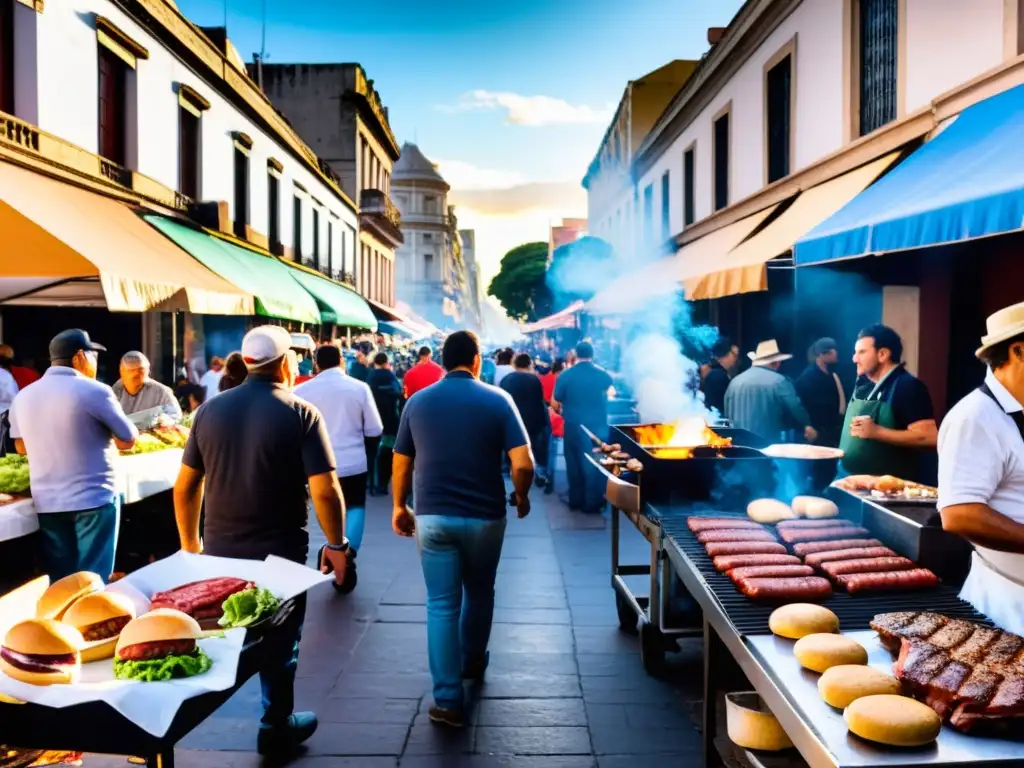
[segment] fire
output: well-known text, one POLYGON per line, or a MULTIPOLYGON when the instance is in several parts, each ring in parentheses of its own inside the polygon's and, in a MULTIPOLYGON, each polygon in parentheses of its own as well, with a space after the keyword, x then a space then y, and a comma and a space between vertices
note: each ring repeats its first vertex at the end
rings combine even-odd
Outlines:
POLYGON ((689 417, 677 421, 673 424, 659 424, 638 426, 634 428, 637 440, 645 448, 652 449, 651 454, 659 458, 678 459, 691 458, 693 454, 692 447, 705 446, 720 448, 732 446, 732 439, 720 436, 711 429, 701 417, 689 417))

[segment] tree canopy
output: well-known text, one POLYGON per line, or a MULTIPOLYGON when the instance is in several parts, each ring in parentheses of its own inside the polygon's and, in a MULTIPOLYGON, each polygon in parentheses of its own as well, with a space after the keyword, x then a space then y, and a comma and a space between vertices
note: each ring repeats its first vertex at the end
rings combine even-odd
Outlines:
POLYGON ((488 288, 488 294, 496 298, 511 318, 524 322, 532 322, 553 312, 553 297, 546 281, 548 244, 543 242, 530 242, 512 249, 503 256, 498 274, 492 280, 488 288))

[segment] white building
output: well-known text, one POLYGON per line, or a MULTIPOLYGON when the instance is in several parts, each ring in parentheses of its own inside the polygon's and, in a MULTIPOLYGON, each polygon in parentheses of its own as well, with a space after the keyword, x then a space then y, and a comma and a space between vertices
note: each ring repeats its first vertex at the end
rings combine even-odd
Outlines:
POLYGON ((467 229, 461 229, 459 234, 462 245, 462 256, 465 267, 466 289, 464 296, 465 320, 465 327, 479 332, 483 332, 483 320, 481 303, 484 299, 479 264, 476 258, 476 243, 475 230, 467 229))

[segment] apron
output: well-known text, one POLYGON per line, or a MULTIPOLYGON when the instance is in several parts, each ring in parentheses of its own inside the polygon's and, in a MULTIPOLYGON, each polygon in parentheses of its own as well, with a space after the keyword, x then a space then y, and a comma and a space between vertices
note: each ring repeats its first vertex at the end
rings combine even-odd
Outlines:
MULTIPOLYGON (((1024 633, 1024 556, 1001 552, 993 552, 987 556, 988 550, 981 548, 982 552, 976 551, 972 554, 971 570, 961 590, 960 598, 970 603, 976 610, 992 619, 1000 628, 1018 634, 1024 633), (993 563, 987 557, 999 561, 993 563)), ((1024 412, 1010 414, 1024 441, 1024 412)), ((984 384, 978 389, 998 403, 988 387, 984 384)))
POLYGON ((892 386, 886 399, 876 397, 881 387, 900 368, 894 368, 877 383, 866 398, 859 398, 854 394, 847 406, 839 447, 844 453, 841 463, 844 474, 853 475, 890 475, 909 480, 916 480, 920 470, 920 458, 916 450, 890 445, 879 441, 855 437, 850 432, 853 420, 861 416, 870 416, 876 425, 895 430, 898 424, 891 404, 898 382, 892 386))

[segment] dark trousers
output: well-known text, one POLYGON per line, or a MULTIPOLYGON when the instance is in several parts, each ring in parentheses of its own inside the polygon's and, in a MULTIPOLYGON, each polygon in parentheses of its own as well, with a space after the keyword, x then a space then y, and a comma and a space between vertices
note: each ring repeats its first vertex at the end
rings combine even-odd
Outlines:
MULTIPOLYGON (((603 506, 603 488, 600 475, 586 457, 592 446, 590 439, 582 432, 581 425, 566 422, 565 426, 564 451, 567 471, 569 506, 589 513, 600 512, 603 506)), ((591 430, 599 437, 604 439, 604 430, 591 430)))
POLYGON ((382 441, 377 454, 376 467, 375 487, 378 492, 382 493, 386 493, 392 477, 393 459, 393 444, 394 438, 392 437, 390 441, 382 441))
POLYGON ((551 431, 549 426, 544 426, 531 435, 531 446, 534 458, 535 464, 541 476, 545 476, 548 463, 548 454, 551 431))
POLYGON ((106 505, 93 509, 71 512, 45 513, 39 515, 41 552, 43 568, 52 582, 81 571, 89 571, 99 575, 106 582, 113 573, 120 515, 120 497, 106 505))
POLYGON ((282 611, 292 608, 279 626, 269 627, 264 642, 268 643, 265 659, 260 671, 260 678, 264 713, 261 723, 266 726, 275 727, 285 726, 294 709, 294 686, 298 663, 299 649, 306 607, 306 594, 302 593, 282 607, 282 611))
POLYGON ((364 438, 367 461, 367 468, 370 478, 370 488, 374 487, 373 476, 377 461, 381 441, 381 437, 368 437, 364 438))

